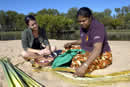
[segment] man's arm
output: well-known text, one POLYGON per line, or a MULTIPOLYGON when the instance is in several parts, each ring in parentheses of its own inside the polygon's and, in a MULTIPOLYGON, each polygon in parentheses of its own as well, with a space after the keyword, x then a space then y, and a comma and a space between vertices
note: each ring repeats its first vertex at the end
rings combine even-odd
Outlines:
POLYGON ((81 39, 71 42, 65 44, 64 47, 67 48, 71 47, 73 45, 80 45, 81 43, 81 39))
POLYGON ((87 61, 85 63, 89 65, 90 65, 93 60, 101 54, 102 46, 102 42, 98 42, 94 44, 94 48, 92 52, 90 54, 87 61))
POLYGON ((90 54, 87 61, 81 65, 77 70, 76 68, 76 71, 74 75, 80 76, 84 76, 86 72, 86 70, 87 70, 89 65, 91 64, 94 59, 100 55, 102 48, 102 42, 98 42, 94 44, 94 49, 93 50, 90 54))

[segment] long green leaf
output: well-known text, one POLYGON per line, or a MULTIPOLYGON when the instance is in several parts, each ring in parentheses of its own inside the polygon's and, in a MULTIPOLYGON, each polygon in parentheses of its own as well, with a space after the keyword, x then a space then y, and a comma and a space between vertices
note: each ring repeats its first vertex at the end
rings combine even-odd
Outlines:
POLYGON ((37 80, 32 79, 30 76, 25 73, 20 69, 14 66, 9 60, 4 58, 5 59, 0 59, 2 61, 0 61, 2 65, 3 65, 5 70, 6 70, 5 73, 6 75, 7 73, 6 77, 8 77, 7 80, 8 78, 9 87, 46 87, 44 86, 36 81, 37 80))
POLYGON ((24 80, 36 87, 46 87, 44 86, 33 79, 28 75, 25 73, 20 69, 16 67, 15 66, 16 71, 22 76, 24 80))
POLYGON ((9 71, 10 75, 11 75, 15 85, 18 85, 15 87, 19 86, 17 87, 25 87, 26 86, 22 80, 22 78, 21 80, 17 73, 16 71, 15 73, 15 70, 13 66, 12 67, 12 63, 11 65, 8 61, 4 60, 4 62, 6 65, 9 71))
POLYGON ((8 87, 14 87, 14 85, 10 76, 7 68, 5 64, 4 65, 2 58, 0 61, 0 65, 1 64, 5 75, 8 82, 8 87))

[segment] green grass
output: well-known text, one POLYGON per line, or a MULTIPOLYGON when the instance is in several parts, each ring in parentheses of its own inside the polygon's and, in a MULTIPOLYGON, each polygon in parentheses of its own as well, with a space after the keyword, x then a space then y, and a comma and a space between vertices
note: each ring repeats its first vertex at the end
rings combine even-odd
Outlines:
POLYGON ((130 29, 126 29, 118 30, 107 29, 107 32, 130 32, 130 29))
MULTIPOLYGON (((130 30, 107 30, 107 35, 109 40, 130 40, 130 30)), ((65 33, 58 35, 60 34, 53 34, 55 35, 51 34, 47 34, 48 38, 51 39, 56 39, 61 40, 59 39, 64 40, 75 40, 80 38, 80 34, 79 36, 80 32, 79 34, 80 31, 78 30, 77 29, 75 33, 73 33, 69 34, 71 33, 66 34, 68 33, 63 34, 65 33)), ((0 40, 20 40, 21 38, 21 31, 18 31, 14 32, 0 32, 0 40)))
POLYGON ((8 34, 6 35, 10 34, 9 35, 17 34, 21 34, 21 31, 17 31, 13 32, 15 31, 12 31, 8 32, 0 32, 0 35, 8 34))
POLYGON ((0 32, 0 40, 16 40, 21 38, 21 32, 17 31, 15 32, 0 32))

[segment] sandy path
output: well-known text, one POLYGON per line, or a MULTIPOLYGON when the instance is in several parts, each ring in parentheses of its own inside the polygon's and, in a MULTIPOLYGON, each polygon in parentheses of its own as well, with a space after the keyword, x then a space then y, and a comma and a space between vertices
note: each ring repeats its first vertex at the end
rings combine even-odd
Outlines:
MULTIPOLYGON (((95 74, 97 75, 102 74, 106 74, 114 72, 118 72, 124 70, 129 70, 130 68, 130 41, 109 41, 110 46, 111 46, 113 57, 113 63, 112 65, 105 69, 95 71, 91 74, 95 74)), ((30 75, 35 79, 48 87, 79 87, 75 85, 67 82, 65 82, 51 73, 52 72, 39 72, 41 73, 32 72, 32 68, 30 63, 26 62, 24 64, 19 66, 21 69, 30 75)), ((13 40, 11 41, 0 41, 0 57, 5 56, 6 56, 10 57, 13 64, 15 64, 25 61, 21 58, 20 54, 22 50, 21 45, 21 41, 19 40, 13 40)), ((66 40, 50 40, 51 45, 56 46, 57 46, 57 48, 63 49, 64 42, 65 43, 70 41, 66 40)), ((7 87, 7 83, 5 79, 5 76, 3 76, 3 71, 0 65, 0 87, 7 87)), ((102 86, 103 87, 130 87, 130 83, 129 82, 125 83, 121 82, 123 83, 114 83, 116 84, 102 86)), ((101 86, 97 86, 100 87, 102 87, 101 86)))

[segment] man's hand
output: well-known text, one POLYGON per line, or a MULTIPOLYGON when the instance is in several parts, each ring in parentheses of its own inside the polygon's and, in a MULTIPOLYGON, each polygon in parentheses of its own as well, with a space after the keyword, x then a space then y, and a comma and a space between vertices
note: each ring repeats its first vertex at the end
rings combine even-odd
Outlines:
POLYGON ((71 48, 72 46, 72 44, 70 43, 68 43, 64 45, 64 48, 71 48))
POLYGON ((86 64, 82 64, 78 69, 77 67, 75 74, 74 72, 74 76, 76 76, 83 77, 86 73, 87 68, 89 67, 84 65, 86 64))
POLYGON ((64 47, 65 48, 71 48, 73 44, 74 45, 80 45, 81 43, 81 39, 71 42, 65 44, 64 47))

